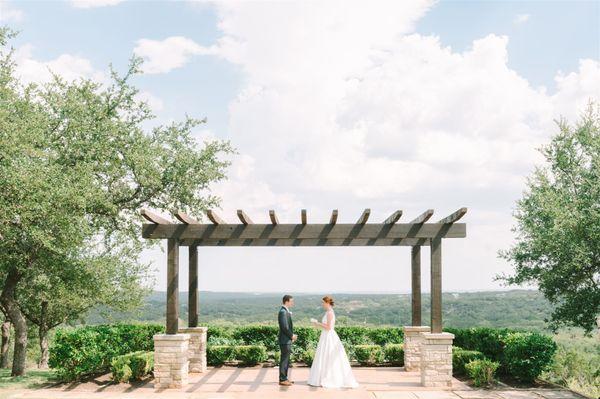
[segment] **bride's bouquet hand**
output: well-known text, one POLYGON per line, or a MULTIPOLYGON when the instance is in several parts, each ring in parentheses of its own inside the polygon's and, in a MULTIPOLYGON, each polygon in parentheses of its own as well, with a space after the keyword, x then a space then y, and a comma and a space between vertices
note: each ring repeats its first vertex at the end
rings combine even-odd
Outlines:
POLYGON ((316 319, 312 318, 311 317, 310 322, 313 324, 317 324, 318 322, 316 319))

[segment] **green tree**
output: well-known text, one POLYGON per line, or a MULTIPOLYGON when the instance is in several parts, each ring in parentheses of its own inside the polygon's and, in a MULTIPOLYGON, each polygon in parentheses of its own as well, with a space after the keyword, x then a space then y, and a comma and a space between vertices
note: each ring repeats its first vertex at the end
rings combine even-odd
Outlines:
POLYGON ((516 242, 508 251, 501 251, 500 255, 515 265, 515 273, 498 277, 510 284, 535 283, 554 307, 549 324, 554 330, 563 325, 578 326, 590 333, 595 327, 600 311, 600 107, 591 103, 588 109, 577 124, 573 126, 563 120, 557 122, 559 132, 540 150, 546 161, 545 166, 537 168, 529 178, 523 198, 518 200, 515 215, 517 223, 515 228, 516 242))
POLYGON ((210 183, 223 179, 228 162, 220 158, 232 152, 229 143, 217 141, 201 143, 194 138, 192 130, 205 121, 191 118, 164 126, 150 126, 154 116, 146 103, 138 100, 138 90, 129 82, 140 70, 140 60, 134 57, 123 77, 111 69, 111 80, 107 85, 84 79, 72 82, 63 81, 58 75, 46 85, 23 85, 15 75, 12 50, 5 47, 10 34, 6 28, 0 32, 0 243, 0 276, 2 280, 0 305, 14 326, 15 336, 12 375, 22 375, 25 370, 28 317, 38 326, 42 335, 57 322, 82 316, 91 306, 90 297, 100 305, 124 307, 137 303, 145 291, 146 265, 139 264, 139 251, 152 243, 141 240, 139 210, 144 207, 170 212, 181 210, 197 216, 204 210, 218 204, 218 198, 210 194, 210 183))

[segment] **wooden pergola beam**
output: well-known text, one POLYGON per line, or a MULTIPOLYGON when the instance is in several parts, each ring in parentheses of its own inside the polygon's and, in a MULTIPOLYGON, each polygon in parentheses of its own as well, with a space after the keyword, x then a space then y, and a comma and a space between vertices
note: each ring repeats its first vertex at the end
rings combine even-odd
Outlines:
POLYGON ((463 207, 461 208, 450 215, 444 218, 437 222, 437 223, 444 224, 448 224, 453 223, 459 220, 465 215, 467 211, 467 207, 463 207))
POLYGON ((357 224, 359 225, 366 224, 369 218, 371 210, 368 208, 363 211, 363 212, 356 223, 357 224))
POLYGON ((206 213, 208 218, 213 224, 217 225, 222 224, 226 224, 224 220, 219 217, 213 210, 207 210, 206 213))
POLYGON ((336 209, 332 211, 332 215, 331 216, 330 221, 329 223, 333 225, 336 224, 338 216, 338 210, 336 209))
POLYGON ((431 271, 430 284, 431 296, 430 294, 431 306, 431 311, 430 315, 431 319, 431 333, 442 333, 442 329, 443 325, 442 320, 442 267, 441 238, 432 238, 430 246, 430 265, 431 271))
POLYGON ((272 224, 275 225, 279 224, 279 221, 274 210, 269 210, 269 216, 272 224))
POLYGON ((412 326, 422 326, 421 309, 421 246, 413 246, 411 250, 411 290, 412 326))
POLYGON ((399 220, 402 215, 402 210, 397 210, 388 217, 383 223, 384 224, 394 224, 399 220))
POLYGON ((241 210, 237 210, 237 215, 241 222, 245 225, 249 225, 254 224, 254 223, 244 211, 240 209, 241 210))
POLYGON ((185 246, 193 246, 204 247, 208 246, 215 247, 258 247, 311 246, 323 247, 336 246, 429 246, 430 239, 420 238, 399 238, 391 239, 387 238, 369 239, 362 238, 348 239, 333 239, 329 238, 321 239, 316 238, 310 239, 259 239, 184 239, 180 241, 180 245, 185 246))
POLYGON ((428 210, 424 212, 420 215, 408 223, 415 224, 422 224, 428 221, 432 216, 434 212, 434 210, 432 209, 428 209, 428 210))
POLYGON ((157 224, 172 224, 171 221, 170 221, 165 218, 146 209, 142 209, 140 213, 145 219, 152 223, 157 224))
POLYGON ((301 223, 304 225, 308 224, 307 223, 307 211, 306 209, 302 209, 301 212, 301 223))
POLYGON ((180 221, 185 224, 200 224, 200 222, 194 218, 183 212, 179 211, 173 215, 180 221))
POLYGON ((466 225, 462 223, 444 224, 430 223, 420 224, 408 223, 384 224, 380 223, 354 224, 279 224, 275 225, 270 224, 221 224, 217 225, 207 224, 144 224, 142 230, 142 237, 153 239, 167 239, 172 238, 183 239, 211 239, 216 240, 239 239, 353 239, 361 238, 368 239, 391 238, 432 238, 436 237, 457 238, 466 237, 466 225))
POLYGON ((167 293, 166 316, 166 334, 178 334, 179 300, 179 242, 175 239, 169 239, 167 247, 167 293))
POLYGON ((198 253, 197 246, 189 246, 188 271, 188 327, 197 327, 198 325, 198 275, 198 253))

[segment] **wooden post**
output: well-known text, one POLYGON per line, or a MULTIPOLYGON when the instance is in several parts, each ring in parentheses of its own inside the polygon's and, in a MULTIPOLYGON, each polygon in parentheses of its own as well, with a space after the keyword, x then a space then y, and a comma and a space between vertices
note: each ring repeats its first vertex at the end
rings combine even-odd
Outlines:
POLYGON ((412 326, 421 326, 422 321, 421 318, 421 246, 413 246, 411 252, 411 267, 412 293, 411 297, 412 309, 412 326))
POLYGON ((198 327, 198 257, 197 246, 189 246, 189 279, 188 302, 188 327, 198 327))
POLYGON ((175 239, 168 239, 167 260, 167 297, 166 320, 166 334, 178 334, 178 304, 179 291, 178 287, 179 257, 179 242, 175 239))
POLYGON ((431 256, 431 332, 434 333, 442 333, 442 291, 441 258, 441 238, 432 238, 430 248, 431 256))

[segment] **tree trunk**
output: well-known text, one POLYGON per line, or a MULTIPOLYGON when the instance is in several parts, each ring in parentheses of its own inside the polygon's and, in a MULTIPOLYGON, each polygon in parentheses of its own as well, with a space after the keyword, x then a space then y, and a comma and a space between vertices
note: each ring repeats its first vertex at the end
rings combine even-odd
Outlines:
POLYGON ((8 350, 9 352, 10 338, 10 333, 11 321, 5 320, 1 326, 1 331, 2 335, 0 351, 0 368, 4 369, 9 367, 9 355, 8 350))
POLYGON ((41 353, 40 359, 38 363, 38 368, 43 369, 47 369, 48 367, 49 352, 48 349, 48 336, 47 319, 47 314, 48 302, 44 300, 41 303, 41 308, 39 330, 39 335, 40 355, 41 353))
POLYGON ((15 296, 16 286, 22 277, 22 273, 13 268, 8 272, 0 299, 1 303, 13 325, 15 333, 14 351, 11 376, 23 376, 25 373, 26 358, 27 338, 27 322, 17 303, 15 296))

